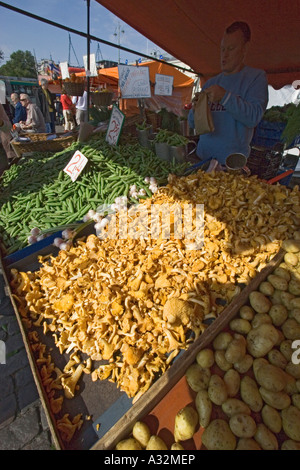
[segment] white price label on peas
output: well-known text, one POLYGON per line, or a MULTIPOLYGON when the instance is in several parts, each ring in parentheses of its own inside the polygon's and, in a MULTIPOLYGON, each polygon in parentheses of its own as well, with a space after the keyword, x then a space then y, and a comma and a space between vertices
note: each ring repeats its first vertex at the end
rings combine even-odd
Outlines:
POLYGON ((73 182, 76 180, 84 168, 88 160, 80 151, 76 151, 67 165, 64 169, 63 171, 68 174, 73 182))

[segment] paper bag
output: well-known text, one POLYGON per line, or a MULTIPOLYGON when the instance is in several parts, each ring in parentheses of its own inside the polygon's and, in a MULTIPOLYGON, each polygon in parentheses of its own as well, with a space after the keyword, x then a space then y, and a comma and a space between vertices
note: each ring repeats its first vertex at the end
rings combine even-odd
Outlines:
POLYGON ((208 98, 206 93, 200 92, 194 106, 194 116, 195 130, 197 135, 200 135, 212 132, 214 131, 214 126, 212 117, 210 109, 208 105, 208 98))

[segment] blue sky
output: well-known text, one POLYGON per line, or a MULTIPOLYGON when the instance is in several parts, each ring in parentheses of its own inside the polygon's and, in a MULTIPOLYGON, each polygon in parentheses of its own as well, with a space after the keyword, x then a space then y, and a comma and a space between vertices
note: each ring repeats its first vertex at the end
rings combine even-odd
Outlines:
MULTIPOLYGON (((5 59, 0 65, 8 60, 11 53, 17 50, 28 50, 36 56, 37 61, 51 58, 57 62, 69 61, 69 33, 36 20, 32 19, 3 7, 0 7, 0 50, 4 51, 5 59)), ((95 1, 91 0, 90 17, 90 34, 118 45, 118 29, 125 32, 120 32, 120 45, 149 55, 165 53, 159 47, 137 32, 95 1)), ((86 0, 5 0, 5 3, 80 31, 86 32, 87 25, 86 0)), ((71 42, 76 54, 76 56, 71 48, 69 65, 78 66, 77 59, 82 67, 83 57, 87 52, 87 46, 86 39, 71 33, 71 42)), ((102 56, 104 60, 111 60, 118 61, 119 55, 118 49, 99 43, 102 56)), ((139 56, 120 50, 120 62, 127 60, 130 62, 139 59, 139 56)), ((90 53, 97 53, 97 42, 91 41, 90 53)), ((98 51, 97 58, 101 59, 98 51)))

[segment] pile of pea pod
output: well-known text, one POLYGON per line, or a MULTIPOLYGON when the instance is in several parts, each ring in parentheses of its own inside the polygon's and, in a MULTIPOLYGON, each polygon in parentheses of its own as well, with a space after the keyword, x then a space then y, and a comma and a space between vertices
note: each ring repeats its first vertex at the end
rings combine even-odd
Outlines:
POLYGON ((90 209, 95 209, 102 204, 112 204, 116 197, 128 195, 130 186, 135 184, 138 189, 144 188, 147 197, 151 197, 152 193, 144 181, 145 177, 155 177, 159 186, 166 184, 169 173, 182 174, 188 165, 181 163, 162 161, 150 150, 143 147, 136 143, 130 143, 125 145, 111 146, 106 142, 104 137, 98 135, 83 143, 75 142, 69 147, 58 153, 35 153, 28 157, 23 157, 17 165, 13 165, 3 173, 0 179, 0 236, 1 250, 5 256, 26 247, 31 229, 37 227, 42 231, 80 221, 90 209), (63 171, 76 150, 80 150, 88 158, 88 163, 76 181, 72 182, 71 178, 63 171))

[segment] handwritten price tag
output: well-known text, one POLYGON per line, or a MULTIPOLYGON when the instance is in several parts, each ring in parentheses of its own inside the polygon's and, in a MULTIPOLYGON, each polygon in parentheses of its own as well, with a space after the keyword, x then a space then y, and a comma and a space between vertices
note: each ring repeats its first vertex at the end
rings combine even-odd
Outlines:
POLYGON ((64 169, 63 171, 70 176, 72 181, 74 182, 78 177, 84 168, 88 160, 80 151, 76 151, 72 157, 70 161, 64 169))
POLYGON ((118 142, 124 121, 125 117, 125 116, 114 104, 112 111, 106 135, 106 141, 111 145, 116 145, 118 142))

